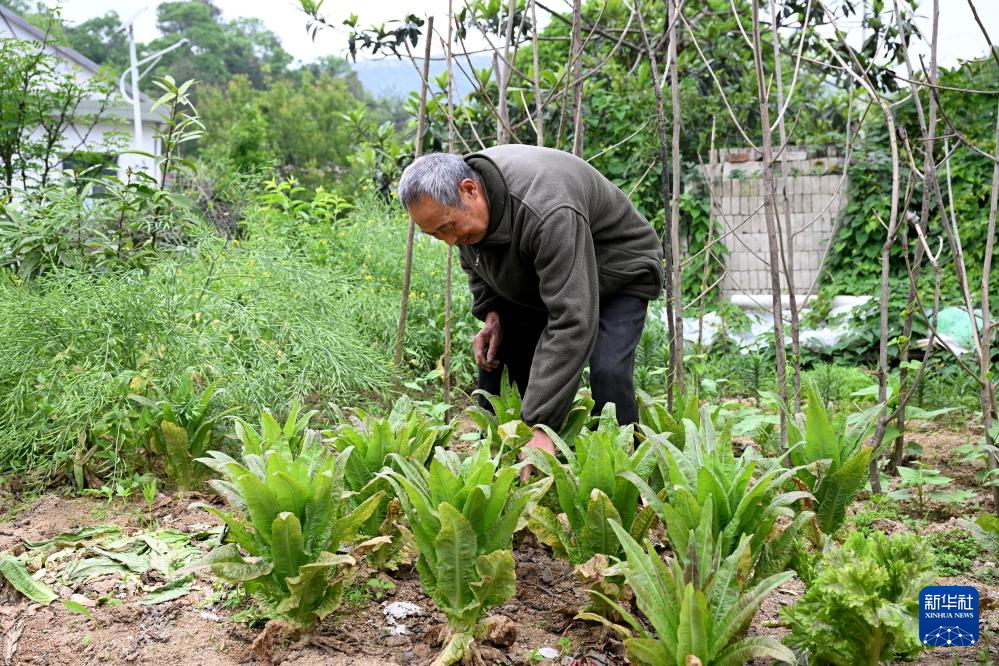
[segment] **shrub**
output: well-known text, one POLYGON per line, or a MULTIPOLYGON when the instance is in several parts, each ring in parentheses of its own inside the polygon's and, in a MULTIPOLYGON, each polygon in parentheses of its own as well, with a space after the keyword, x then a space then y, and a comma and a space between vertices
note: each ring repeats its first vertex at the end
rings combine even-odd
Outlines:
POLYGON ((287 405, 296 397, 318 402, 348 399, 354 401, 387 385, 389 356, 375 348, 358 321, 351 279, 337 272, 313 267, 289 251, 239 245, 208 239, 193 252, 161 257, 145 271, 98 274, 62 270, 23 285, 8 273, 0 281, 0 423, 0 473, 39 471, 50 474, 55 466, 66 464, 74 455, 107 474, 132 457, 139 438, 130 428, 136 411, 128 399, 129 385, 137 377, 153 386, 158 397, 176 405, 183 395, 181 384, 189 367, 200 373, 208 384, 222 380, 218 409, 237 407, 250 414, 267 405, 287 405))

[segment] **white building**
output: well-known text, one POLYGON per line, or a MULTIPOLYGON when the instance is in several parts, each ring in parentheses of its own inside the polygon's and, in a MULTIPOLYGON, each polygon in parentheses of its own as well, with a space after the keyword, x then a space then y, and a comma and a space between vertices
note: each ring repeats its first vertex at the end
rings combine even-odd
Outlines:
MULTIPOLYGON (((133 135, 133 107, 117 91, 108 101, 95 99, 82 101, 74 115, 92 116, 99 114, 97 122, 87 122, 86 127, 70 123, 63 132, 63 146, 77 150, 106 154, 109 163, 114 162, 123 173, 127 168, 153 170, 149 159, 125 152, 136 146, 133 135)), ((84 82, 98 74, 101 67, 74 49, 52 43, 45 33, 12 10, 0 4, 0 40, 12 38, 45 44, 45 51, 56 59, 58 73, 72 73, 80 82, 84 82)), ((142 145, 145 152, 158 156, 160 152, 159 140, 155 138, 160 124, 159 113, 151 110, 153 101, 143 93, 141 97, 142 119, 142 145)))

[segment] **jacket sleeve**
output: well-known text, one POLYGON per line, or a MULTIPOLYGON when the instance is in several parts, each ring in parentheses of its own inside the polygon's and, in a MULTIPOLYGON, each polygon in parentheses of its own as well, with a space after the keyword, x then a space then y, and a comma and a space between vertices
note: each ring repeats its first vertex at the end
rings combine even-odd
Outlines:
POLYGON ((487 314, 493 310, 497 310, 503 299, 475 272, 473 267, 466 259, 463 253, 459 252, 459 262, 467 276, 469 286, 473 299, 471 312, 478 319, 484 321, 487 314))
POLYGON ((556 430, 561 427, 572 403, 583 371, 595 346, 599 321, 599 300, 598 271, 590 225, 573 209, 564 208, 557 210, 540 222, 528 242, 539 280, 540 296, 548 311, 548 321, 536 348, 527 390, 522 403, 522 418, 530 425, 544 424, 556 430))

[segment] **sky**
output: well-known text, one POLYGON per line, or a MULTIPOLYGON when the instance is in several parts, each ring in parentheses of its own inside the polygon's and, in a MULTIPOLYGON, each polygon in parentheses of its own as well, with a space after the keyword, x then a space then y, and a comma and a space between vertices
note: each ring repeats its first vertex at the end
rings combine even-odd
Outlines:
MULTIPOLYGON (((242 16, 259 17, 280 38, 285 48, 298 60, 309 61, 324 55, 346 55, 346 29, 321 31, 313 43, 306 31, 307 17, 301 12, 297 0, 214 0, 226 19, 242 16)), ((939 61, 942 66, 949 67, 956 65, 960 59, 979 57, 987 53, 986 43, 974 21, 966 0, 940 0, 939 61)), ((368 0, 364 2, 345 2, 341 0, 326 0, 323 9, 331 23, 338 25, 352 13, 358 13, 362 27, 401 18, 408 14, 447 16, 448 0, 368 0)), ((144 6, 150 6, 135 22, 138 41, 147 41, 156 36, 154 8, 158 0, 62 0, 64 19, 77 22, 115 9, 123 18, 132 15, 144 6)), ((976 0, 976 6, 984 23, 994 41, 999 42, 999 0, 976 0)), ((929 35, 929 15, 933 0, 920 0, 920 27, 929 35)), ((567 0, 550 0, 555 7, 567 7, 567 0)), ((454 0, 456 8, 463 6, 461 0, 454 0)), ((545 23, 539 15, 539 23, 545 23)))

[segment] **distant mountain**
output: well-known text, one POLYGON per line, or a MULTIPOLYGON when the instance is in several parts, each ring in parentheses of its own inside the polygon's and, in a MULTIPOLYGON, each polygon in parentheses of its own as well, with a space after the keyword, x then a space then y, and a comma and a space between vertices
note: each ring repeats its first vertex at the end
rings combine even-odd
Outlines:
MULTIPOLYGON (((358 60, 354 67, 359 79, 367 90, 376 97, 405 98, 411 92, 420 92, 421 77, 407 57, 401 60, 391 58, 382 60, 358 60)), ((456 63, 454 69, 456 97, 465 96, 473 90, 473 86, 456 63)), ((446 71, 446 63, 442 60, 432 60, 430 66, 430 81, 446 71)), ((472 63, 479 69, 491 66, 491 57, 481 54, 471 56, 472 63)), ((471 75, 467 62, 463 57, 460 64, 471 75)))

